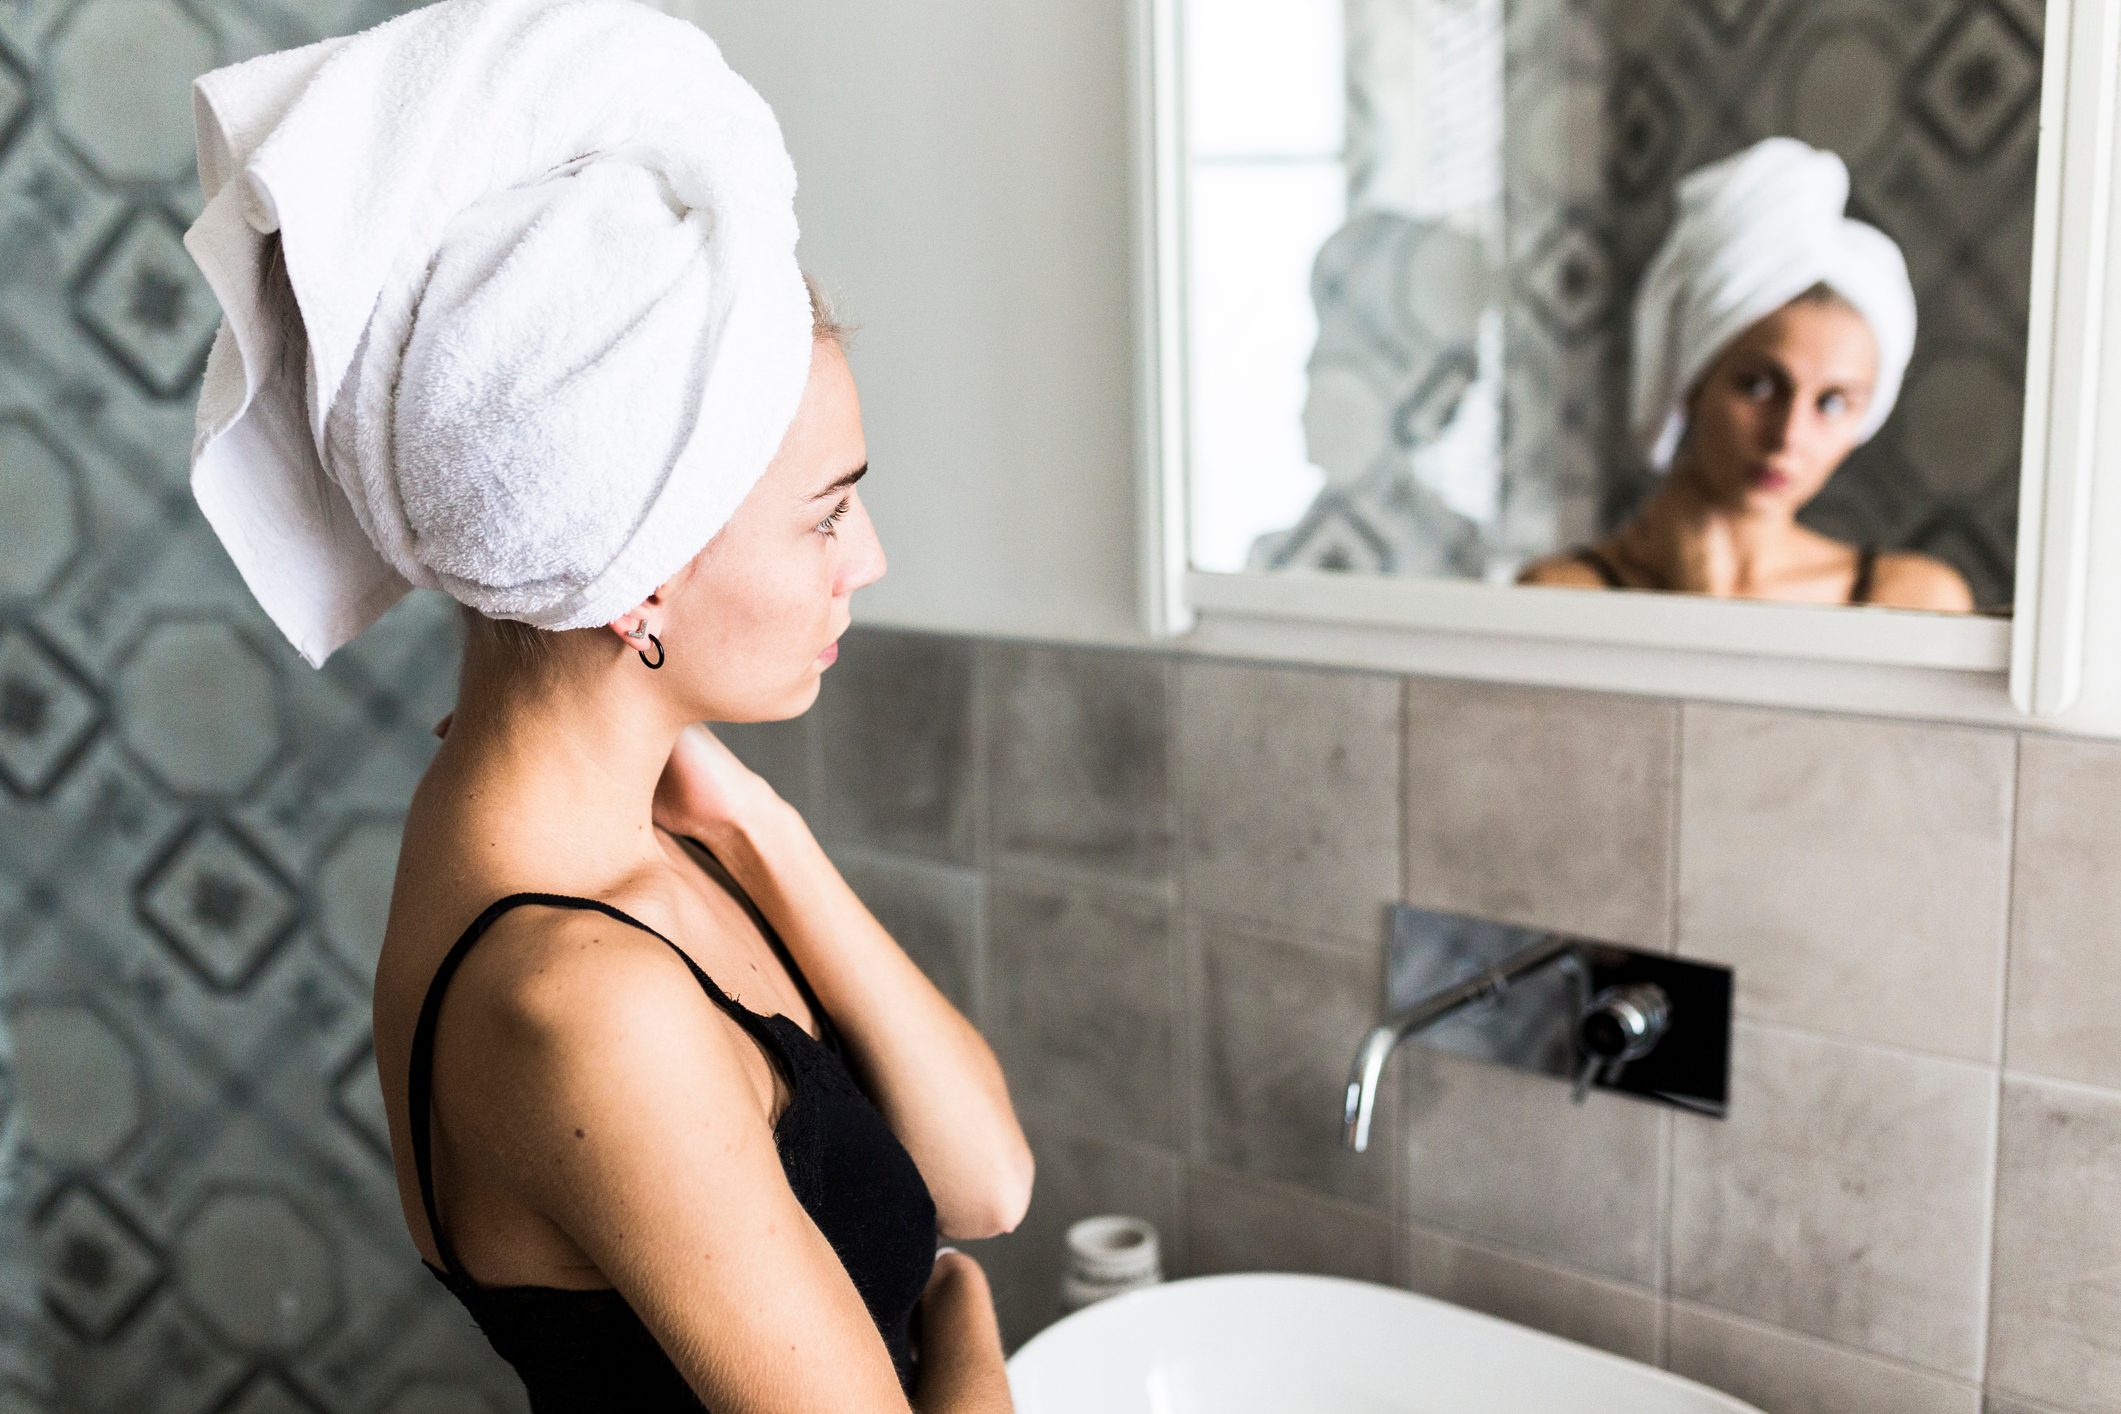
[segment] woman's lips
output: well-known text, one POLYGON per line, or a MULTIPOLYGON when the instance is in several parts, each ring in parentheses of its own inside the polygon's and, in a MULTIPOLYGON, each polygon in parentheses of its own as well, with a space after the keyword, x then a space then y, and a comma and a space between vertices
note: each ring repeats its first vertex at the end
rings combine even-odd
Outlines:
POLYGON ((1761 489, 1779 491, 1787 488, 1791 483, 1792 477, 1787 473, 1771 466, 1759 465, 1752 470, 1751 479, 1753 485, 1761 489))

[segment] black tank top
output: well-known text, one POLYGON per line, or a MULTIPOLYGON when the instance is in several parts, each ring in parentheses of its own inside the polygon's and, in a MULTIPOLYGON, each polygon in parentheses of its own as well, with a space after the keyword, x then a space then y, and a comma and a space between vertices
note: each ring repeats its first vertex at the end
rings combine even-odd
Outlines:
POLYGON ((760 1016, 731 999, 680 948, 654 929, 600 900, 523 892, 497 900, 474 920, 445 956, 430 983, 413 1035, 408 1084, 414 1161, 427 1220, 443 1266, 425 1265, 464 1305, 494 1348, 522 1376, 534 1414, 699 1414, 703 1406, 636 1314, 615 1290, 478 1285, 459 1264, 441 1221, 432 1180, 430 1118, 434 1031, 444 991, 471 947, 505 912, 526 904, 595 911, 654 936, 677 952, 707 995, 756 1039, 783 1075, 791 1094, 774 1127, 776 1147, 793 1193, 842 1260, 886 1344, 904 1390, 913 1388, 921 1296, 933 1267, 936 1242, 935 1212, 929 1190, 912 1159, 847 1066, 842 1038, 779 936, 733 878, 709 855, 714 873, 741 903, 785 964, 820 1027, 815 1039, 787 1015, 760 1016))

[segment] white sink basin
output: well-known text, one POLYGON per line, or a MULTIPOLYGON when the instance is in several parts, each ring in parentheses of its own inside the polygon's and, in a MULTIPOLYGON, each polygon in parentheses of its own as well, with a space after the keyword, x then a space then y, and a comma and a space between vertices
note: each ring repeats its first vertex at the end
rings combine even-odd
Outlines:
POLYGON ((1056 1323, 1026 1343, 1007 1363, 1017 1414, 1615 1414, 1762 1414, 1756 1407, 1661 1370, 1416 1294, 1370 1283, 1318 1276, 1263 1273, 1207 1277, 1173 1282, 1101 1301, 1056 1323))

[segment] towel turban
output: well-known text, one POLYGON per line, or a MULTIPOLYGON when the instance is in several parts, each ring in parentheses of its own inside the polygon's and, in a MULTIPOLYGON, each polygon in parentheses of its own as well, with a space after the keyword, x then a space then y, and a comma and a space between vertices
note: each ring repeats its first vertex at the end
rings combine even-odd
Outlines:
POLYGON ((813 348, 808 293, 795 257, 794 170, 772 111, 698 28, 632 0, 443 0, 361 33, 267 55, 203 75, 193 89, 204 209, 184 240, 224 308, 202 387, 192 458, 193 493, 261 605, 311 664, 318 664, 413 587, 437 588, 485 614, 558 630, 609 622, 637 604, 707 544, 763 473, 795 416, 813 348))
POLYGON ((1825 283, 1863 316, 1876 339, 1879 367, 1859 439, 1872 437, 1892 411, 1912 352, 1917 310, 1904 259, 1895 242, 1874 227, 1844 216, 1850 177, 1841 158, 1788 137, 1771 137, 1739 153, 1692 172, 1679 183, 1676 222, 1645 274, 1635 307, 1630 429, 1653 470, 1667 470, 1684 433, 1686 400, 1717 357, 1745 330, 1816 285, 1825 283))

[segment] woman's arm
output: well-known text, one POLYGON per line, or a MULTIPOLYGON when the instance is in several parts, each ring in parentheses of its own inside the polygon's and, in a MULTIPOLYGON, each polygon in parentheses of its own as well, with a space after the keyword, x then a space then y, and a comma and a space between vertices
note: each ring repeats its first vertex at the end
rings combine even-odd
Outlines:
POLYGON ((699 836, 745 888, 782 937, 853 1050, 880 1108, 923 1174, 936 1204, 939 1228, 945 1237, 973 1239, 1014 1229, 1029 1203, 1034 1160, 1011 1105, 998 1059, 976 1029, 933 985, 854 894, 794 808, 776 799, 727 817, 696 822, 699 836))
MULTIPOLYGON (((770 1125, 771 1094, 761 1096, 744 1062, 750 1039, 706 996, 673 953, 638 931, 591 914, 504 920, 496 937, 470 959, 451 994, 438 1043, 437 1072, 466 1077, 456 1103, 439 1111, 453 1152, 482 1155, 482 1167, 567 1236, 621 1294, 707 1407, 734 1414, 803 1414, 822 1409, 901 1414, 910 1410, 885 1344, 845 1268, 789 1187, 770 1125)), ((956 1395, 932 1408, 972 1414, 987 1407, 956 1395)))
POLYGON ((940 1253, 923 1299, 921 1365, 914 1403, 920 1414, 959 1413, 1004 1414, 1013 1409, 992 1295, 983 1271, 974 1259, 959 1251, 940 1253))
POLYGON ((1971 588, 1959 571, 1942 560, 1917 552, 1889 552, 1880 556, 1869 602, 1878 606, 1942 612, 1970 612, 1976 606, 1971 588))

